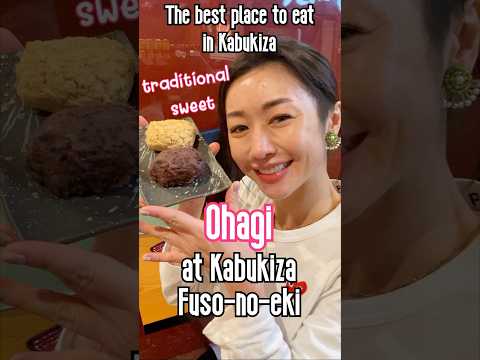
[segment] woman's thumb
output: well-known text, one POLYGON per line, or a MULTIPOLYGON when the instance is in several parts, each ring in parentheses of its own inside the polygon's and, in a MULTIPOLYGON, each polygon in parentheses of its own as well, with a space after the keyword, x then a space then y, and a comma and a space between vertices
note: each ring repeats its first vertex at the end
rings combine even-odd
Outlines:
POLYGON ((225 196, 225 201, 228 205, 230 209, 234 211, 238 211, 240 208, 240 201, 239 196, 240 182, 238 181, 234 181, 228 190, 225 196))

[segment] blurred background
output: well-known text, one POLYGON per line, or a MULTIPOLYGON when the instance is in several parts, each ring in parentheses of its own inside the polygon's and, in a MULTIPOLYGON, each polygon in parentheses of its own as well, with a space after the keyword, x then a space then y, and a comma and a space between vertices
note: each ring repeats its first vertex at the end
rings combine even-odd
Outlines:
MULTIPOLYGON (((57 39, 69 36, 99 36, 116 31, 121 33, 128 38, 130 45, 138 51, 138 20, 139 10, 137 1, 125 1, 121 0, 103 1, 89 0, 85 1, 71 0, 1 0, 0 5, 0 28, 13 34, 24 47, 28 41, 57 39)), ((55 346, 60 330, 54 322, 28 312, 0 303, 0 360, 6 360, 11 358, 13 354, 28 350, 51 350, 55 346)), ((32 284, 38 288, 45 288, 68 293, 69 291, 60 280, 48 272, 22 266, 0 263, 0 275, 27 284, 32 284)), ((91 250, 94 242, 92 237, 86 237, 71 245, 87 250, 91 250)), ((138 106, 138 99, 136 95, 137 86, 134 86, 130 103, 133 107, 138 106)), ((6 216, 0 204, 0 224, 4 224, 6 216)), ((137 257, 137 246, 135 237, 134 257, 137 257)), ((0 35, 0 49, 3 48, 2 37, 0 35)), ((3 110, 3 102, 0 107, 0 116, 3 110)), ((0 83, 0 89, 3 90, 4 83, 0 83)), ((39 210, 42 210, 42 204, 39 204, 39 210)))

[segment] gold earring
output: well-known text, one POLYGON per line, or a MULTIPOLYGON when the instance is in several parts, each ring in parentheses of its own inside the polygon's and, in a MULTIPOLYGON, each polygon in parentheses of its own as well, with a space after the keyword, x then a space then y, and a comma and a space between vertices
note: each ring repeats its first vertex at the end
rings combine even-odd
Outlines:
POLYGON ((336 133, 332 131, 328 131, 325 136, 326 148, 328 150, 335 150, 339 148, 341 143, 341 137, 339 137, 336 133))
POLYGON ((463 65, 454 65, 449 67, 444 77, 443 86, 445 92, 446 98, 444 103, 446 108, 453 109, 463 108, 472 105, 472 104, 480 94, 480 81, 476 79, 473 79, 472 75, 463 65))

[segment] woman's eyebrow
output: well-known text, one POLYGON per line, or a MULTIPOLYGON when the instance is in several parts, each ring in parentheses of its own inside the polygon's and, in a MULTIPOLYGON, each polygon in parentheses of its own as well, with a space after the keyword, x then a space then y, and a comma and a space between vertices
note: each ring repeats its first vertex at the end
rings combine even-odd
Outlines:
POLYGON ((236 111, 230 112, 226 115, 227 119, 229 117, 244 117, 246 116, 244 111, 238 110, 240 111, 236 111))
POLYGON ((280 104, 286 103, 288 102, 292 102, 292 100, 288 98, 281 98, 270 101, 269 101, 262 105, 262 110, 266 111, 267 110, 280 104))
MULTIPOLYGON (((288 98, 280 98, 269 101, 262 105, 262 110, 265 111, 280 104, 291 102, 292 102, 292 100, 288 98)), ((246 113, 242 109, 237 111, 228 112, 227 117, 246 117, 246 113)))

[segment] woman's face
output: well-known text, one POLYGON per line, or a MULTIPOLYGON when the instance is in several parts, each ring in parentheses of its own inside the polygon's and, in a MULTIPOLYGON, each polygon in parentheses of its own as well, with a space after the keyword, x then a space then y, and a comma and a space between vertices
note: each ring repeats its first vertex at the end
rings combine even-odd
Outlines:
POLYGON ((274 200, 286 199, 309 182, 318 182, 326 172, 326 159, 323 127, 319 118, 316 101, 293 74, 285 66, 278 63, 269 63, 253 70, 234 81, 228 92, 226 100, 226 111, 229 143, 233 159, 244 174, 253 179, 267 196, 274 200))
POLYGON ((446 57, 431 44, 427 34, 421 0, 392 1, 376 0, 351 0, 343 7, 342 20, 342 100, 344 120, 342 131, 343 140, 342 149, 342 159, 344 198, 342 221, 346 223, 356 218, 382 198, 395 186, 416 176, 427 168, 432 169, 445 162, 445 134, 443 129, 445 113, 441 87, 446 57))

